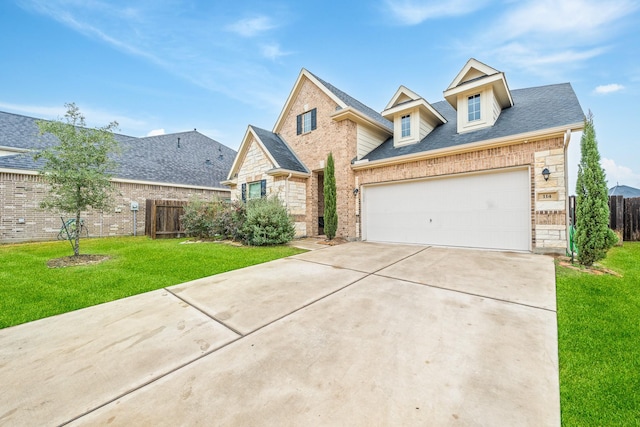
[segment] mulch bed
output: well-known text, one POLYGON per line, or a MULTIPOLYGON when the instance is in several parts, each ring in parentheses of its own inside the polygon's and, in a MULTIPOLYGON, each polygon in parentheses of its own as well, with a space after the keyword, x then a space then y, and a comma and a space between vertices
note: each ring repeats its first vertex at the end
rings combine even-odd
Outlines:
POLYGON ((337 237, 331 240, 318 240, 317 243, 320 244, 332 246, 338 245, 343 243, 347 243, 347 240, 344 239, 339 237, 337 237))
POLYGON ((605 275, 603 274, 612 275, 618 277, 622 277, 622 275, 612 270, 610 270, 598 265, 593 265, 590 267, 586 267, 579 264, 577 262, 572 264, 570 257, 559 256, 561 257, 557 257, 559 265, 573 270, 585 273, 596 275, 605 275))
POLYGON ((50 268, 60 268, 85 265, 98 264, 107 260, 111 257, 104 255, 96 255, 82 254, 77 256, 69 256, 60 258, 52 259, 47 262, 47 266, 50 268))

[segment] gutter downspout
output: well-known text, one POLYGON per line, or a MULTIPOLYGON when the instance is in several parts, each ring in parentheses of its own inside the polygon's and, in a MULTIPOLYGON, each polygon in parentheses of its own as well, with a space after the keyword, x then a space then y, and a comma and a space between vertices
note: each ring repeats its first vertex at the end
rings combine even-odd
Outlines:
POLYGON ((285 179, 285 206, 288 214, 289 213, 290 214, 288 199, 289 199, 289 179, 291 178, 292 174, 293 173, 289 173, 287 177, 285 179))
POLYGON ((565 133, 563 151, 564 149, 564 175, 566 192, 565 197, 566 226, 566 242, 567 248, 566 252, 567 254, 571 251, 570 244, 570 226, 571 228, 569 210, 570 206, 569 201, 569 192, 568 169, 568 158, 567 154, 570 141, 571 137, 571 129, 567 129, 565 133))

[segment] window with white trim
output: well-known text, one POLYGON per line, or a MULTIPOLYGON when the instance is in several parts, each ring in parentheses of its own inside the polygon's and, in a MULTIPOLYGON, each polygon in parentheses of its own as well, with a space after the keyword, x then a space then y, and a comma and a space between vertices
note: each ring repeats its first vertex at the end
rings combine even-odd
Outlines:
POLYGON ((249 183, 248 200, 257 199, 261 198, 261 183, 262 182, 258 181, 257 182, 253 182, 249 183))
POLYGON ((401 117, 401 137, 409 137, 411 134, 411 115, 409 114, 401 117))
POLYGON ((479 120, 481 119, 481 113, 480 94, 476 94, 468 97, 468 122, 479 120))

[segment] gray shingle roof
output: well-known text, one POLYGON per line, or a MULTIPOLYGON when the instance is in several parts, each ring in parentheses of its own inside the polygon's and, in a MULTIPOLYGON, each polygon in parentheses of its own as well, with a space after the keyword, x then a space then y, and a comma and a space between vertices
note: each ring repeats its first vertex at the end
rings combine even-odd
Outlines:
POLYGON ((418 153, 443 148, 453 147, 465 144, 482 141, 581 123, 584 119, 584 114, 574 91, 569 83, 513 90, 511 92, 515 105, 502 111, 496 123, 491 127, 465 133, 457 133, 457 113, 446 100, 431 104, 448 122, 438 126, 422 140, 416 144, 395 148, 393 138, 390 138, 363 158, 371 161, 418 153))
MULTIPOLYGON (((228 147, 194 130, 186 132, 149 137, 138 138, 115 133, 115 138, 120 144, 122 154, 117 159, 118 167, 114 174, 116 178, 186 185, 212 187, 224 187, 220 182, 225 180, 235 157, 236 152, 228 147), (180 138, 180 147, 178 147, 178 138, 180 138)), ((37 119, 4 112, 0 112, 0 146, 12 147, 24 149, 38 149, 57 144, 57 139, 50 135, 38 136, 37 119)), ((28 153, 0 157, 0 167, 25 170, 37 170, 38 166, 28 153)))
POLYGON ((625 198, 633 198, 640 197, 640 189, 624 185, 617 185, 609 189, 609 196, 616 196, 621 195, 625 198))
POLYGON ((385 118, 379 113, 339 89, 310 72, 313 76, 331 92, 348 106, 362 113, 377 122, 391 131, 393 131, 393 123, 385 118))
POLYGON ((293 171, 308 173, 309 171, 301 161, 297 157, 293 151, 283 139, 278 135, 270 131, 253 126, 251 127, 262 142, 265 147, 269 152, 281 168, 293 171))

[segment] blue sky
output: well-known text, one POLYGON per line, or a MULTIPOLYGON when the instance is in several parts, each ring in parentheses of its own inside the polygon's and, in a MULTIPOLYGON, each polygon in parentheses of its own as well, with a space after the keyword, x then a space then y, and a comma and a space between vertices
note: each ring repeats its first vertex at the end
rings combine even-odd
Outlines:
MULTIPOLYGON (((101 126, 116 119, 123 134, 138 136, 196 129, 236 150, 249 124, 271 130, 302 66, 380 112, 401 84, 432 102, 440 101, 444 90, 471 56, 505 73, 511 89, 571 81, 585 112, 593 111, 601 156, 610 186, 619 183, 640 188, 640 133, 630 126, 637 123, 640 94, 640 0, 573 0, 437 1, 393 0, 304 2, 294 1, 84 0, 17 0, 0 2, 0 110, 52 120, 63 115, 65 102, 75 102, 84 113, 90 126, 101 126)), ((573 193, 579 153, 579 134, 574 134, 570 146, 570 189, 573 193)))

